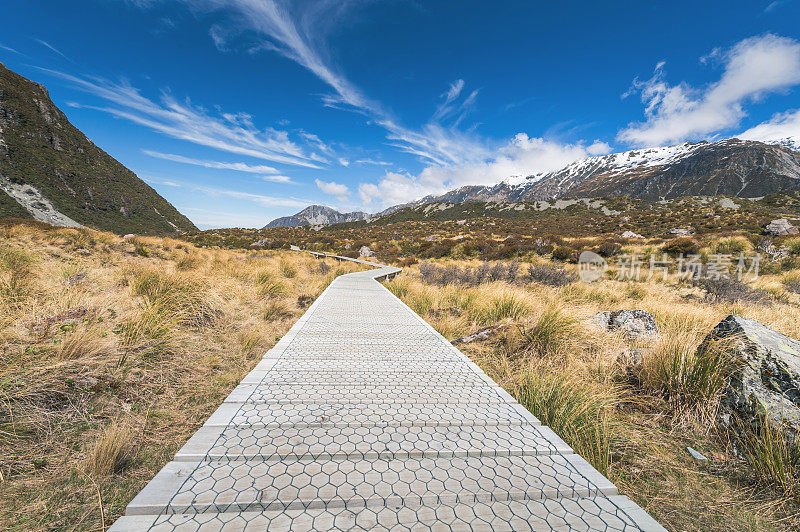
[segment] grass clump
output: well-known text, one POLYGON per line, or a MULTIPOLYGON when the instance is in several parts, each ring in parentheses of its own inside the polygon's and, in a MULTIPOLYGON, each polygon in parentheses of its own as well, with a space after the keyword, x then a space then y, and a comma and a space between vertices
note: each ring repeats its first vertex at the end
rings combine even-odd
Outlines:
POLYGON ((773 486, 787 496, 797 499, 800 495, 800 448, 794 440, 787 437, 783 431, 773 426, 765 417, 761 416, 753 422, 749 423, 735 417, 732 420, 734 431, 733 441, 736 452, 748 463, 758 480, 764 484, 773 486))
POLYGON ((572 344, 576 334, 577 321, 557 308, 552 307, 547 309, 531 324, 523 323, 516 328, 520 341, 520 351, 524 353, 534 352, 543 356, 549 356, 561 354, 565 354, 567 350, 572 344))
POLYGON ((638 371, 638 378, 643 388, 651 393, 663 397, 671 407, 673 414, 677 417, 688 415, 695 416, 703 422, 710 422, 715 418, 719 405, 720 398, 729 377, 736 368, 738 363, 731 353, 729 341, 707 341, 697 348, 697 334, 692 332, 678 332, 664 336, 652 352, 648 353, 638 371))
POLYGON ((181 276, 165 274, 155 270, 146 269, 134 272, 131 288, 134 295, 141 296, 151 305, 156 305, 164 315, 181 324, 198 327, 209 326, 213 325, 219 317, 219 312, 205 296, 199 284, 181 276))
POLYGON ((557 372, 545 367, 533 366, 524 370, 510 390, 513 396, 545 425, 549 426, 556 433, 579 454, 606 476, 610 473, 612 461, 611 452, 612 437, 614 425, 612 409, 616 401, 615 392, 592 385, 587 385, 586 381, 569 372, 557 372))
POLYGON ((87 458, 86 465, 87 470, 92 476, 99 478, 122 473, 135 456, 136 442, 135 434, 131 427, 122 422, 114 421, 102 431, 87 458))
POLYGON ((0 249, 0 300, 12 307, 19 306, 33 291, 35 277, 33 268, 34 262, 33 256, 24 250, 9 246, 5 246, 0 249))
POLYGON ((508 319, 514 321, 520 320, 528 314, 530 309, 524 300, 509 290, 491 298, 488 303, 482 310, 479 320, 481 324, 489 324, 508 319))

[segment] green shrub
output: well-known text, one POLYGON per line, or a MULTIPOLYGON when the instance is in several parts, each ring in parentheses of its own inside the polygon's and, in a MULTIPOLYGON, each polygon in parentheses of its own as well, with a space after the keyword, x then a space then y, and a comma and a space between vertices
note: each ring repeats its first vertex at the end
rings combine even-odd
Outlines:
POLYGON ((683 256, 691 255, 695 255, 699 253, 700 247, 699 243, 695 239, 688 237, 680 237, 672 240, 663 245, 661 249, 662 252, 672 256, 685 255, 683 256))
POLYGON ((571 248, 564 246, 558 246, 553 250, 552 255, 552 259, 560 261, 565 262, 573 258, 576 252, 576 251, 571 248))

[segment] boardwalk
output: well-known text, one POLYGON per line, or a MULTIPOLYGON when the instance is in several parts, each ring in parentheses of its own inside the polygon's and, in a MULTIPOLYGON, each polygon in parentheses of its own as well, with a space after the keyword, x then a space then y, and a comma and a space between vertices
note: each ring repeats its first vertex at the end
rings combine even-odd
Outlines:
POLYGON ((389 267, 338 277, 200 429, 128 506, 125 517, 118 520, 111 530, 326 530, 330 529, 589 530, 664 530, 628 498, 618 495, 616 488, 412 311, 374 279, 398 271, 389 267))

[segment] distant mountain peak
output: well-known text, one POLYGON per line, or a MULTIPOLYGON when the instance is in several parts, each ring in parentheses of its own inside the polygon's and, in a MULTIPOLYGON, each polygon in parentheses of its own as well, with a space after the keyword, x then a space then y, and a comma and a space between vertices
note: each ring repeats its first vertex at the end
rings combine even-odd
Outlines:
POLYGON ((264 228, 285 227, 294 227, 310 225, 325 225, 357 221, 368 219, 370 215, 364 212, 359 211, 346 213, 342 213, 332 208, 321 205, 310 205, 294 215, 277 218, 268 223, 264 228))

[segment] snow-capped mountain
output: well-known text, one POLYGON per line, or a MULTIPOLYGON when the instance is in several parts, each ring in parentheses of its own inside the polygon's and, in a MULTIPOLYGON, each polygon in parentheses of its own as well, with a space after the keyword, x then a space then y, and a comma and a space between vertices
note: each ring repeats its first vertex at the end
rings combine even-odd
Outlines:
POLYGON ((582 198, 627 196, 655 201, 686 196, 720 196, 757 197, 778 192, 800 189, 800 153, 788 146, 733 138, 714 142, 685 143, 674 146, 640 149, 578 160, 557 171, 532 175, 519 182, 504 182, 490 186, 465 186, 438 196, 428 196, 419 200, 390 210, 436 202, 459 203, 471 201, 529 201, 565 198, 582 198))
POLYGON ((342 213, 332 208, 320 205, 312 205, 293 215, 275 219, 268 223, 264 228, 285 227, 291 227, 311 225, 324 225, 356 221, 367 219, 371 215, 359 211, 347 213, 342 213))

